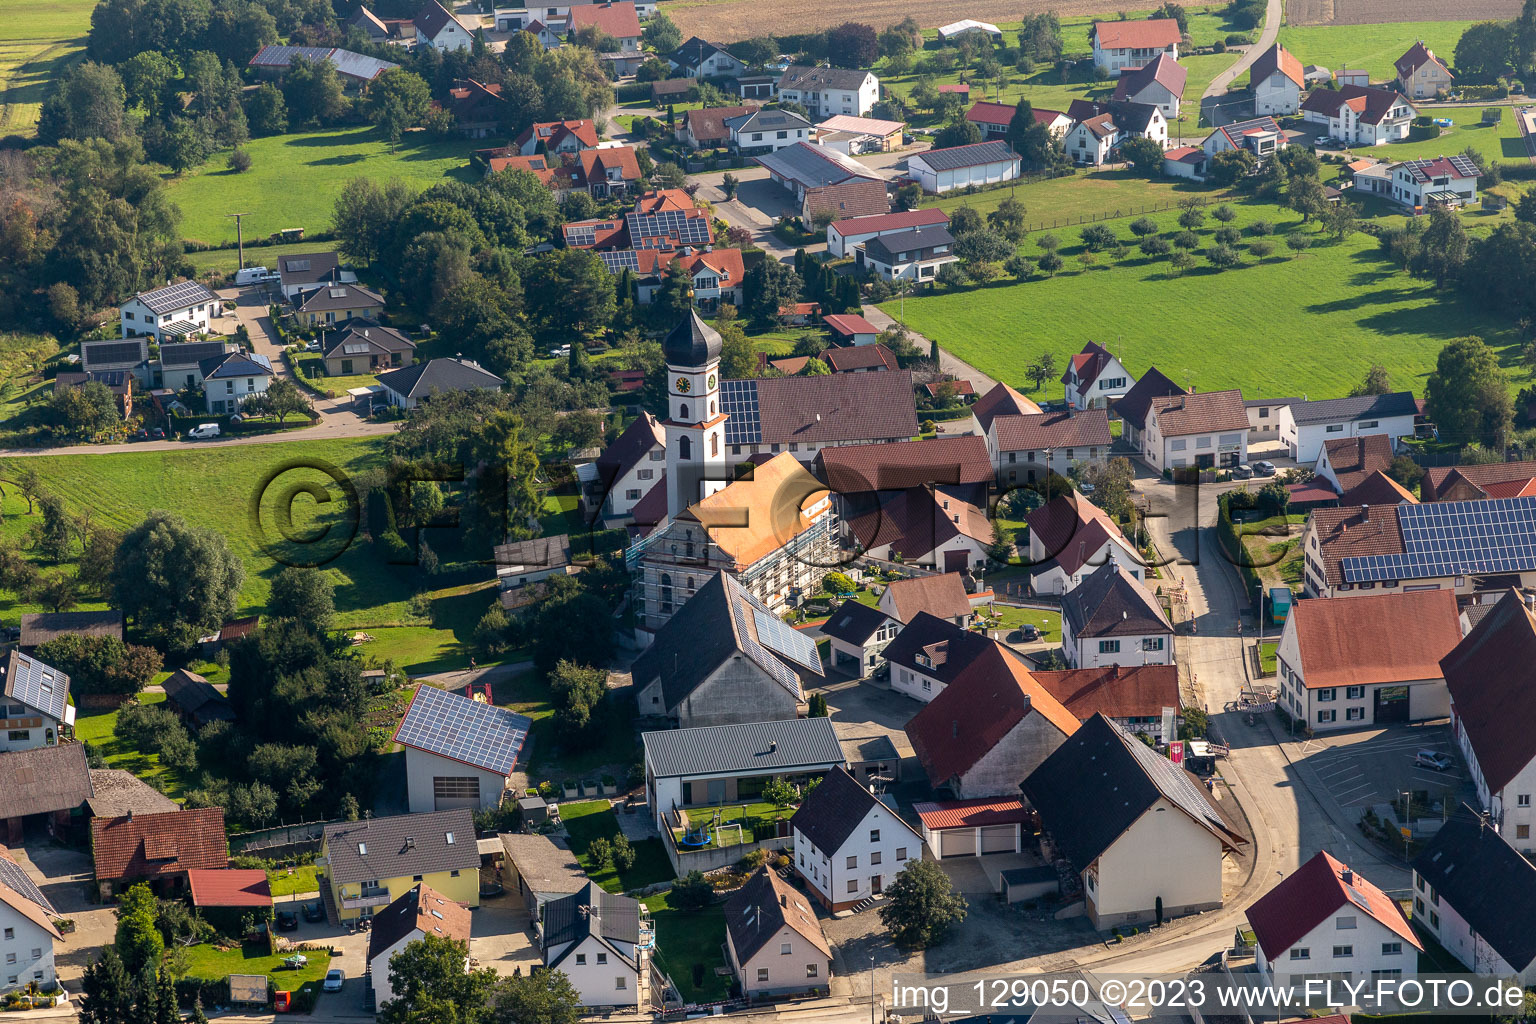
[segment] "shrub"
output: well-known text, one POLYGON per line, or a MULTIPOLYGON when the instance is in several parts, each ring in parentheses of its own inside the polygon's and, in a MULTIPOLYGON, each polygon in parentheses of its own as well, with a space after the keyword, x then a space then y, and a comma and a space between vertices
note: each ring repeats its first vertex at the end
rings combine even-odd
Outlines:
POLYGON ((624 834, 621 832, 616 834, 610 842, 612 862, 617 870, 621 872, 627 871, 634 865, 636 854, 632 845, 624 834))
POLYGON ((1261 239, 1255 241, 1250 244, 1249 249, 1256 259, 1262 260, 1273 254, 1275 247, 1274 243, 1266 239, 1261 239))
POLYGON ((672 887, 670 902, 680 909, 699 909, 714 901, 714 886, 697 870, 691 870, 685 878, 677 880, 672 887))
POLYGON ((1185 230, 1175 234, 1172 239, 1172 243, 1175 247, 1187 250, 1199 247, 1199 238, 1193 231, 1185 230))
POLYGON ((1222 269, 1237 265, 1241 260, 1239 253, 1228 245, 1218 244, 1207 251, 1207 258, 1213 266, 1222 269))
POLYGON ((1261 237, 1271 235, 1275 232, 1274 224, 1266 220, 1258 220, 1249 225, 1247 229, 1250 234, 1261 237))
POLYGON ((252 159, 248 151, 242 148, 236 148, 231 153, 228 159, 228 169, 234 173, 239 174, 245 173, 252 167, 252 159))
POLYGON ((1287 236, 1286 243, 1289 248, 1295 252, 1299 253, 1309 248, 1311 244, 1311 237, 1296 231, 1287 236))
POLYGON ((599 872, 613 867, 615 862, 613 846, 608 839, 599 837, 592 840, 588 845, 586 852, 587 857, 599 872))
POLYGON ((1117 239, 1113 230, 1106 225, 1096 224, 1082 229, 1081 234, 1082 239, 1090 252, 1097 252, 1116 244, 1117 239))
POLYGON ((1237 244, 1240 239, 1240 234, 1237 228, 1229 226, 1223 226, 1214 232, 1214 238, 1217 244, 1227 246, 1232 246, 1237 244))

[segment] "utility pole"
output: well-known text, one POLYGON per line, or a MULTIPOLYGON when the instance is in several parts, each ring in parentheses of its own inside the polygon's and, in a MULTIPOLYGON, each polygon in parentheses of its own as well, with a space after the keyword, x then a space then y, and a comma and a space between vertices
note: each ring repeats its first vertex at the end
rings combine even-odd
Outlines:
POLYGON ((245 265, 243 257, 243 244, 242 217, 249 215, 249 212, 242 212, 225 215, 235 219, 237 230, 238 269, 243 269, 245 265))

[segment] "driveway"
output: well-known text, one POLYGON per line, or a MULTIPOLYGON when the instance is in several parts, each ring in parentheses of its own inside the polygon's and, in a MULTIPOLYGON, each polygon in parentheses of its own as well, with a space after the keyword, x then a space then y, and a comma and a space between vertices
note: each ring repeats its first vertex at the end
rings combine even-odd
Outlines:
POLYGON ((22 848, 12 848, 11 855, 28 873, 62 918, 73 921, 76 927, 55 949, 56 972, 61 983, 70 991, 78 993, 80 979, 86 966, 98 956, 101 947, 115 940, 116 918, 111 907, 90 902, 90 889, 94 882, 94 864, 89 854, 62 846, 46 838, 29 839, 22 848))
POLYGON ((1276 42, 1283 17, 1283 0, 1268 0, 1267 4, 1263 28, 1256 44, 1250 47, 1232 67, 1218 74, 1204 93, 1203 97, 1217 96, 1226 92, 1229 86, 1236 78, 1245 73, 1258 57, 1276 42))

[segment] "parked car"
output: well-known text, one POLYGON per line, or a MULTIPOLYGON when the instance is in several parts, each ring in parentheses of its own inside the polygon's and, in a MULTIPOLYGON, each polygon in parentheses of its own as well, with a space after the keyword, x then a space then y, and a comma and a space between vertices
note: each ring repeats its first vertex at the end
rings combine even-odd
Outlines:
POLYGON ((1032 624, 1024 624, 1016 631, 1019 637, 1021 642, 1034 642, 1041 639, 1041 634, 1039 628, 1032 624))
POLYGON ((1256 474, 1253 466, 1247 463, 1242 463, 1232 467, 1232 474, 1235 479, 1250 479, 1256 474))
POLYGON ((303 915, 305 920, 312 923, 323 921, 325 917, 324 908, 321 901, 316 900, 312 902, 305 904, 303 908, 303 915))
POLYGON ((290 910, 281 910, 276 913, 276 923, 279 931, 294 931, 298 929, 299 925, 299 919, 297 914, 290 910))
POLYGON ((1414 762, 1415 766, 1427 767, 1437 771, 1445 771, 1453 767, 1454 763, 1450 756, 1442 752, 1426 749, 1417 752, 1414 762))
POLYGON ((311 340, 304 345, 304 352, 320 352, 322 347, 320 340, 311 340))
POLYGON ((188 440, 210 439, 218 437, 220 433, 220 428, 218 424, 214 423, 205 423, 197 426, 192 429, 185 435, 188 440))
POLYGON ((324 992, 337 992, 341 991, 345 980, 345 971, 339 968, 331 968, 325 976, 322 987, 324 992))
POLYGON ((1258 476, 1267 477, 1275 476, 1277 471, 1273 463, 1266 460, 1262 460, 1252 463, 1252 469, 1258 476))

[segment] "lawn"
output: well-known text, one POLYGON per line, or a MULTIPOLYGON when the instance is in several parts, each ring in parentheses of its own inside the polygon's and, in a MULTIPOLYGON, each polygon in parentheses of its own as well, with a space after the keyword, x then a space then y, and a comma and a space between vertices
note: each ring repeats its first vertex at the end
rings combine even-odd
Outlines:
POLYGON ((715 904, 699 910, 686 910, 672 907, 670 892, 649 897, 641 902, 650 912, 656 935, 656 962, 677 986, 684 1001, 702 1003, 724 999, 728 996, 732 979, 729 975, 716 975, 716 968, 727 966, 722 950, 726 936, 723 904, 715 904), (698 976, 701 984, 693 983, 698 976), (696 966, 702 969, 695 975, 696 966))
MULTIPOLYGON (((495 703, 530 718, 532 722, 530 737, 533 751, 527 771, 535 780, 548 780, 558 785, 565 780, 594 779, 605 773, 621 779, 642 759, 637 735, 630 727, 603 730, 601 745, 579 750, 569 750, 564 747, 557 732, 548 684, 536 670, 530 670, 494 682, 493 697, 495 703)), ((527 652, 508 653, 504 661, 513 662, 527 658, 527 652)))
POLYGON ((312 233, 329 229, 334 201, 351 178, 366 177, 382 181, 397 177, 422 190, 450 174, 468 179, 468 154, 486 143, 462 138, 445 142, 401 145, 394 153, 377 129, 366 125, 253 139, 244 147, 252 158, 252 169, 240 175, 226 169, 228 151, 215 154, 203 167, 180 178, 169 179, 170 198, 182 209, 182 237, 222 246, 235 244, 235 221, 226 215, 240 210, 249 214, 243 220, 246 237, 264 237, 283 229, 301 227, 312 233))
POLYGON ((308 958, 308 966, 296 971, 282 967, 283 955, 266 955, 266 944, 245 944, 239 949, 219 949, 212 945, 204 944, 187 948, 188 976, 219 980, 231 974, 263 974, 269 977, 279 991, 295 991, 307 984, 316 985, 323 979, 329 968, 330 953, 306 950, 303 955, 308 958))
POLYGON ((1395 75, 1394 62, 1417 41, 1422 40, 1427 47, 1449 62, 1454 55, 1455 46, 1463 31, 1473 23, 1469 21, 1431 21, 1357 25, 1281 26, 1278 41, 1304 64, 1319 64, 1335 72, 1345 68, 1366 70, 1375 82, 1388 81, 1395 75))
POLYGON ((29 0, 0 0, 0 19, 11 27, 0 32, 0 87, 3 91, 3 105, 0 109, 0 135, 14 134, 29 137, 34 134, 41 105, 54 84, 83 49, 95 0, 61 0, 48 4, 38 4, 29 0))
MULTIPOLYGON (((691 824, 706 829, 709 841, 696 849, 731 846, 751 843, 755 840, 749 820, 754 819, 764 822, 786 819, 795 814, 796 806, 780 806, 759 802, 718 807, 702 807, 690 809, 688 813, 691 824), (720 815, 719 821, 724 830, 717 832, 712 824, 716 809, 720 815), (740 825, 739 829, 731 826, 740 825)), ((674 835, 681 840, 684 830, 673 829, 674 835)))
POLYGON ((1437 118, 1451 118, 1455 127, 1442 130, 1442 134, 1434 139, 1401 142, 1355 150, 1356 155, 1398 160, 1458 154, 1470 146, 1479 152, 1486 160, 1525 163, 1527 157, 1515 118, 1516 108, 1503 101, 1473 106, 1419 107, 1421 115, 1437 118), (1481 122, 1484 106, 1498 106, 1503 108, 1503 118, 1498 125, 1484 126, 1481 122))
POLYGON ((315 866, 311 863, 284 868, 271 868, 267 871, 272 897, 279 898, 318 891, 315 866))
MULTIPOLYGON (((157 754, 145 753, 120 743, 112 734, 119 712, 78 710, 74 730, 75 738, 88 743, 105 758, 107 767, 129 771, 143 781, 160 789, 173 799, 180 800, 184 795, 182 782, 176 773, 161 765, 157 754)), ((151 704, 164 702, 166 694, 146 692, 139 695, 140 703, 151 704)))
POLYGON ((1248 559, 1267 589, 1277 587, 1297 588, 1302 582, 1304 560, 1300 540, 1301 531, 1308 519, 1305 515, 1291 514, 1283 521, 1279 516, 1238 523, 1242 540, 1248 559), (1281 532, 1282 526, 1289 530, 1289 536, 1281 532), (1259 531, 1272 530, 1277 532, 1267 534, 1259 531))
MULTIPOLYGON (((400 669, 413 676, 469 669, 474 628, 496 598, 494 582, 484 582, 446 588, 433 592, 429 624, 401 626, 367 626, 366 632, 375 639, 359 646, 358 650, 362 657, 393 661, 400 669)), ((521 653, 508 653, 507 660, 517 660, 521 653)))
MULTIPOLYGON (((249 266, 264 266, 275 271, 279 256, 294 254, 333 251, 337 245, 333 242, 304 242, 262 246, 251 246, 248 239, 245 249, 245 263, 249 266)), ((217 272, 232 276, 239 267, 239 250, 231 243, 231 247, 186 253, 186 259, 195 267, 198 274, 217 272)))
MULTIPOLYGON (((1205 390, 1240 388, 1248 398, 1305 394, 1317 399, 1347 394, 1374 362, 1387 367, 1395 385, 1420 394, 1441 347, 1449 338, 1477 333, 1500 351, 1513 387, 1516 382, 1513 326, 1450 295, 1437 297, 1432 284, 1408 277, 1380 259, 1374 238, 1359 233, 1338 244, 1313 233, 1314 247, 1298 258, 1282 244, 1261 266, 1245 253, 1243 266, 1219 273, 1203 265, 1182 276, 1171 276, 1166 260, 1148 261, 1137 252, 1118 266, 1106 252, 1093 269, 1080 269, 1077 231, 1058 231, 1067 268, 1055 276, 906 300, 906 323, 986 373, 1025 389, 1024 366, 1046 351, 1062 365, 1090 338, 1110 345, 1136 376, 1153 364, 1178 382, 1205 390), (1060 310, 1091 310, 1078 330, 1061 330, 1060 310)), ((1239 227, 1263 218, 1278 227, 1277 242, 1288 231, 1303 230, 1294 214, 1263 202, 1234 201, 1239 227)), ((1039 397, 1062 398, 1061 385, 1053 380, 1039 397)), ((1152 218, 1166 231, 1177 215, 1168 212, 1152 218)), ((1109 222, 1120 238, 1131 239, 1125 223, 1109 222)), ((1038 257, 1038 237, 1030 238, 1023 251, 1038 257)), ((1201 236, 1202 249, 1210 244, 1210 218, 1201 236)), ((1485 221, 1475 213, 1468 218, 1472 231, 1485 221)), ((882 307, 897 316, 897 302, 882 307)))
POLYGON ((1125 170, 1077 171, 1072 175, 1025 183, 1011 188, 996 188, 972 194, 934 198, 922 205, 951 213, 959 207, 972 207, 984 216, 1010 196, 1026 207, 1025 225, 1030 232, 1054 230, 1066 241, 1073 241, 1064 232, 1095 219, 1133 217, 1162 208, 1177 211, 1177 204, 1189 195, 1210 196, 1210 190, 1203 185, 1169 179, 1148 179, 1125 170))
POLYGON ((377 374, 327 375, 321 352, 305 352, 297 355, 297 370, 311 384, 323 392, 328 392, 333 396, 343 396, 352 388, 369 387, 377 384, 377 374))
POLYGON ((1014 607, 996 604, 991 607, 996 614, 996 624, 988 623, 987 629, 1002 629, 1010 633, 1026 624, 1036 626, 1041 632, 1041 640, 1050 641, 1060 641, 1061 635, 1060 614, 1039 609, 1014 607))
POLYGON ((635 861, 629 869, 621 872, 612 867, 598 870, 587 854, 589 844, 597 838, 610 839, 620 833, 618 821, 607 800, 563 804, 559 807, 561 818, 569 833, 571 847, 589 878, 609 892, 626 892, 676 877, 661 839, 649 839, 634 843, 635 861))
POLYGON ((1276 650, 1280 641, 1265 641, 1260 644, 1259 660, 1261 676, 1265 677, 1274 676, 1277 672, 1277 661, 1276 650))

